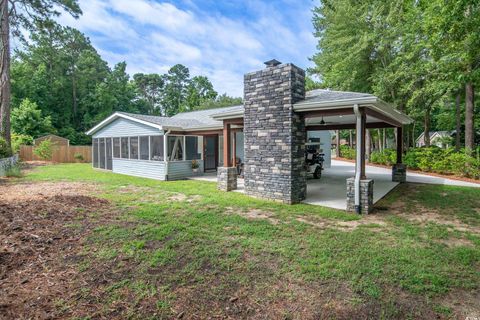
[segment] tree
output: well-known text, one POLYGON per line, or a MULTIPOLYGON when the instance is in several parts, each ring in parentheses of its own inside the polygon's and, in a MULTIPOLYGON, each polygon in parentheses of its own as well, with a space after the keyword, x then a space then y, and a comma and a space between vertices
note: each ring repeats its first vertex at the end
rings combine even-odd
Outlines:
POLYGON ((197 107, 194 109, 201 110, 207 109, 220 108, 230 106, 240 105, 243 103, 243 99, 239 97, 230 97, 225 93, 223 94, 218 96, 214 99, 206 100, 204 101, 197 107))
POLYGON ((146 102, 148 109, 148 114, 157 115, 163 115, 166 113, 161 109, 162 96, 165 85, 165 78, 158 74, 150 74, 137 73, 133 77, 139 98, 146 102))
POLYGON ((9 148, 11 144, 10 129, 10 60, 10 34, 21 37, 21 29, 31 30, 35 29, 38 23, 50 19, 50 17, 60 15, 60 11, 56 10, 59 8, 77 18, 82 13, 77 0, 44 0, 40 1, 18 0, 0 0, 0 78, 0 136, 4 138, 9 148))
POLYGON ((195 110, 198 106, 202 105, 206 101, 211 100, 215 100, 218 94, 214 89, 212 84, 208 78, 204 76, 194 76, 189 82, 187 86, 186 93, 186 97, 185 102, 180 111, 190 111, 195 110))
POLYGON ((25 135, 30 136, 36 138, 48 134, 53 133, 54 129, 52 125, 50 116, 43 116, 41 111, 35 102, 31 102, 28 98, 22 101, 19 107, 13 109, 11 114, 12 120, 12 129, 14 133, 21 135, 25 135))
POLYGON ((179 112, 186 99, 187 91, 187 87, 189 83, 189 79, 190 75, 188 68, 180 64, 177 64, 170 68, 168 72, 165 76, 166 82, 165 87, 164 94, 162 98, 162 106, 164 110, 164 116, 171 116, 179 112))

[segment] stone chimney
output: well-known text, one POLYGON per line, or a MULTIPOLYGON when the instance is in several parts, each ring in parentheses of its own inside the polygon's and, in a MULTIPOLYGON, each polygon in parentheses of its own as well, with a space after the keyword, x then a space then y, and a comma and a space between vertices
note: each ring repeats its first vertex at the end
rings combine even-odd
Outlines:
POLYGON ((276 60, 272 60, 265 63, 268 68, 255 72, 249 73, 244 76, 244 104, 245 108, 244 121, 245 156, 245 192, 250 195, 290 203, 297 203, 306 198, 306 173, 303 167, 304 161, 304 148, 306 135, 304 118, 293 111, 293 104, 305 98, 305 71, 290 63, 282 64, 276 60))

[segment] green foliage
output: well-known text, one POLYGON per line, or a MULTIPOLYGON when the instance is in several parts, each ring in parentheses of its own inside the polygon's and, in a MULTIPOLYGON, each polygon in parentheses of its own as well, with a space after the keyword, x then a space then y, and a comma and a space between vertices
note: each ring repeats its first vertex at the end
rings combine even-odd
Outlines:
POLYGON ((38 108, 37 104, 27 98, 22 101, 18 107, 13 109, 11 115, 12 128, 13 132, 19 135, 19 137, 38 137, 55 132, 51 122, 51 117, 42 115, 42 111, 38 108))
POLYGON ((44 160, 51 160, 53 152, 54 145, 50 139, 46 139, 46 140, 41 141, 39 145, 34 148, 33 153, 40 158, 44 160))
POLYGON ((5 172, 5 176, 8 177, 14 177, 19 178, 23 176, 22 172, 21 171, 21 166, 19 163, 15 163, 17 164, 7 166, 5 172))
POLYGON ((194 159, 194 160, 191 161, 191 168, 194 169, 198 169, 200 166, 198 161, 194 159))
POLYGON ((355 159, 355 155, 356 153, 355 148, 352 148, 347 145, 341 145, 340 147, 340 151, 341 157, 348 159, 355 159))
POLYGON ((222 94, 213 99, 204 100, 196 109, 199 110, 207 109, 220 108, 230 106, 240 105, 243 103, 243 99, 240 97, 231 97, 225 94, 222 94))
POLYGON ((80 162, 84 160, 84 158, 82 154, 80 153, 75 153, 74 155, 74 159, 80 162))
POLYGON ((386 149, 381 152, 379 151, 375 151, 370 154, 370 162, 385 165, 391 165, 395 163, 396 163, 396 150, 390 149, 386 149))
MULTIPOLYGON (((430 147, 428 148, 415 148, 409 149, 404 157, 403 161, 408 168, 443 174, 452 174, 476 179, 480 179, 480 160, 468 154, 463 150, 456 152, 453 148, 443 149, 436 147, 430 147)), ((396 151, 391 149, 387 149, 382 152, 375 151, 371 153, 370 160, 373 163, 388 165, 393 165, 396 161, 396 151)))
POLYGON ((4 138, 0 137, 0 159, 2 158, 6 158, 11 156, 12 152, 10 148, 8 146, 4 138))
POLYGON ((14 153, 18 153, 21 145, 31 145, 33 142, 33 137, 28 135, 20 134, 13 132, 11 137, 12 147, 12 152, 14 153))

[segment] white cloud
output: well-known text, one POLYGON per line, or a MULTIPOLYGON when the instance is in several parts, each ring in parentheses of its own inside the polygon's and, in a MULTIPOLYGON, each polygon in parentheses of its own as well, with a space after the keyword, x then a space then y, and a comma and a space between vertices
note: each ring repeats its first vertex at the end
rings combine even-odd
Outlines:
POLYGON ((137 72, 150 73, 163 73, 176 63, 181 63, 190 68, 192 75, 207 75, 218 92, 243 97, 243 74, 263 67, 262 62, 275 57, 284 62, 293 62, 302 67, 307 67, 309 57, 314 53, 315 41, 311 33, 309 5, 300 2, 284 3, 292 7, 286 12, 280 12, 277 7, 281 5, 255 0, 229 4, 233 7, 245 5, 251 14, 246 17, 227 15, 211 9, 205 9, 197 2, 190 3, 187 9, 171 3, 149 0, 82 0, 80 4, 84 13, 78 21, 64 14, 60 19, 61 23, 76 27, 87 34, 104 59, 112 65, 120 61, 127 61, 127 71, 132 74, 137 72))

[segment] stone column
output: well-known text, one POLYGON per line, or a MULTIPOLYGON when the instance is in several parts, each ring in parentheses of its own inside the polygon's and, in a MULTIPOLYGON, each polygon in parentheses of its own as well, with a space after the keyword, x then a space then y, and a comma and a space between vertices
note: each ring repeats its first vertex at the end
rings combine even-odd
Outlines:
POLYGON ((237 189, 237 172, 236 167, 218 167, 217 170, 217 187, 219 190, 226 191, 231 191, 237 189))
POLYGON ((407 168, 406 164, 398 163, 396 164, 394 164, 392 168, 392 181, 394 182, 398 182, 402 183, 406 182, 407 168))
MULTIPOLYGON (((368 214, 373 210, 373 190, 374 180, 370 179, 364 179, 360 181, 360 207, 361 213, 368 214)), ((355 212, 355 178, 347 178, 347 211, 351 212, 355 212)))
POLYGON ((286 203, 297 203, 306 198, 306 173, 304 169, 304 147, 306 136, 305 122, 302 116, 293 112, 293 104, 305 98, 305 71, 292 64, 281 64, 277 61, 273 60, 266 63, 268 68, 255 72, 249 73, 244 76, 244 104, 245 108, 244 121, 245 156, 245 167, 244 174, 246 194, 262 198, 277 200, 286 203))

